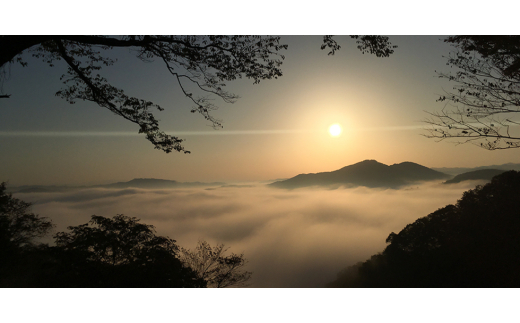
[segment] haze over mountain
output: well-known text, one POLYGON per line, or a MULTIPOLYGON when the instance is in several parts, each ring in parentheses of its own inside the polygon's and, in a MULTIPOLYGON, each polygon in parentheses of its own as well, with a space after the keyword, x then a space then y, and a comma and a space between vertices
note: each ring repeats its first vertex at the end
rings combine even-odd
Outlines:
MULTIPOLYGON (((350 186, 364 186, 374 188, 398 188, 415 182, 448 179, 445 184, 456 183, 468 180, 489 180, 494 176, 508 170, 520 170, 520 164, 510 163, 499 165, 483 166, 472 168, 430 168, 411 162, 404 162, 399 164, 387 165, 380 163, 375 160, 367 160, 345 167, 335 171, 305 174, 301 174, 288 179, 277 179, 269 182, 268 186, 290 189, 299 187, 341 185, 350 186)), ((173 180, 150 178, 135 178, 129 181, 100 185, 81 186, 47 185, 26 185, 8 188, 9 192, 30 193, 59 192, 70 190, 90 188, 99 188, 122 189, 126 188, 159 189, 201 187, 213 188, 227 185, 223 182, 181 182, 173 180)))
POLYGON ((59 192, 69 190, 91 188, 104 188, 117 189, 130 188, 153 189, 183 188, 194 187, 212 187, 226 185, 222 182, 202 183, 204 182, 180 182, 173 180, 169 180, 149 178, 136 178, 126 182, 120 182, 102 185, 84 186, 52 186, 32 185, 28 185, 16 187, 9 187, 10 192, 28 193, 59 192))
POLYGON ((218 186, 225 185, 225 183, 221 182, 206 183, 200 182, 180 182, 173 180, 169 180, 149 178, 137 178, 127 182, 120 182, 116 183, 97 186, 95 187, 114 188, 145 188, 149 189, 152 188, 157 189, 166 188, 189 187, 212 186, 218 186))
POLYGON ((503 171, 511 170, 515 170, 520 171, 520 163, 505 163, 507 164, 494 165, 474 167, 472 168, 464 168, 460 167, 450 168, 445 167, 437 168, 431 168, 434 170, 444 173, 452 175, 457 175, 478 170, 486 169, 505 170, 503 171))
POLYGON ((460 174, 451 179, 446 181, 444 184, 450 184, 459 183, 463 181, 472 180, 484 180, 491 181, 491 179, 495 176, 500 174, 506 172, 506 170, 496 169, 481 169, 479 170, 473 171, 460 174))
POLYGON ((345 167, 335 171, 306 174, 300 174, 292 178, 283 181, 279 181, 269 184, 273 187, 289 189, 312 186, 328 186, 335 185, 358 186, 365 186, 371 188, 397 188, 417 182, 423 181, 440 180, 450 178, 451 176, 412 162, 404 162, 399 164, 387 165, 380 163, 375 160, 366 160, 361 162, 345 167))

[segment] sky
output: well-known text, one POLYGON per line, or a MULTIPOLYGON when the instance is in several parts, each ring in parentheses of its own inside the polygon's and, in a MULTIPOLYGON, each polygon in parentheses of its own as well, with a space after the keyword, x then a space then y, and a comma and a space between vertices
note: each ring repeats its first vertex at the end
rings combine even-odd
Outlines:
POLYGON ((11 98, 0 100, 0 179, 14 185, 87 185, 126 181, 136 178, 158 178, 182 181, 225 182, 264 181, 292 177, 298 174, 331 171, 370 158, 388 164, 410 161, 429 167, 471 167, 519 161, 520 150, 488 151, 469 144, 457 145, 423 137, 427 112, 439 111, 445 105, 435 100, 453 85, 437 77, 436 71, 449 72, 445 57, 453 49, 442 41, 443 36, 390 36, 390 41, 398 47, 389 58, 381 58, 359 52, 354 41, 346 36, 335 36, 342 48, 333 56, 328 56, 326 50, 320 50, 323 36, 281 36, 281 43, 288 45, 282 67, 283 76, 276 80, 266 80, 254 85, 252 80, 242 79, 227 83, 227 90, 240 96, 235 104, 227 104, 217 98, 214 103, 220 107, 211 114, 223 122, 224 129, 214 130, 201 115, 190 113, 192 105, 182 94, 174 79, 160 62, 143 63, 125 49, 112 52, 119 62, 102 70, 102 75, 129 94, 160 104, 166 110, 154 112, 162 130, 185 139, 184 146, 191 154, 167 153, 157 150, 142 136, 137 134, 137 126, 90 102, 77 102, 73 106, 53 94, 63 87, 59 79, 66 69, 60 61, 53 68, 25 54, 28 67, 13 64, 6 69, 7 76, 2 85, 2 92, 12 94, 11 98), (328 132, 328 126, 339 123, 344 131, 339 136, 333 138, 328 132))

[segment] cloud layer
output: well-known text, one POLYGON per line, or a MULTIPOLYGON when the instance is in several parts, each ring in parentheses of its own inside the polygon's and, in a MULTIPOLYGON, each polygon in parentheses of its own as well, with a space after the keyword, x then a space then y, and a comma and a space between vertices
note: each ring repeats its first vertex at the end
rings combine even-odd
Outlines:
POLYGON ((474 183, 454 185, 443 185, 436 183, 427 183, 401 190, 380 190, 364 188, 327 190, 323 189, 301 189, 290 191, 270 188, 260 185, 245 187, 225 187, 211 190, 199 189, 146 190, 142 189, 87 189, 56 193, 38 193, 16 194, 18 198, 34 203, 33 212, 52 219, 57 226, 56 231, 65 231, 67 226, 86 223, 93 214, 109 217, 119 214, 140 218, 143 223, 154 225, 159 234, 171 237, 182 247, 194 248, 200 238, 213 244, 223 243, 230 248, 228 252, 243 253, 249 261, 248 270, 253 272, 252 287, 322 287, 325 283, 333 280, 341 269, 360 261, 364 261, 371 255, 383 250, 387 236, 391 231, 398 232, 406 225, 448 204, 455 203, 463 191, 474 187, 474 183))

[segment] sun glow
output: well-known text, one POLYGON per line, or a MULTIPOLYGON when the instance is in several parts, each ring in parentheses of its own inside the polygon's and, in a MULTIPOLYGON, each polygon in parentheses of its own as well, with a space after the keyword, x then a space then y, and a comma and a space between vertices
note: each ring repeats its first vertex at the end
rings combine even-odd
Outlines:
POLYGON ((334 124, 329 127, 329 134, 334 137, 336 137, 340 135, 342 131, 342 129, 340 125, 338 124, 334 124))

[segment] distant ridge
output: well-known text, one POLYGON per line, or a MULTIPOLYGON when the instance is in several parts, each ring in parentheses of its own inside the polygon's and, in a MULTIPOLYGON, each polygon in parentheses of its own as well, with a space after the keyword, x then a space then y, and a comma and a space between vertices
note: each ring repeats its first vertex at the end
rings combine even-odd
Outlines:
POLYGON ((227 183, 219 182, 206 183, 200 182, 180 182, 173 180, 169 180, 149 178, 136 178, 126 182, 119 182, 110 184, 89 186, 49 186, 35 185, 31 186, 26 185, 18 187, 13 187, 9 188, 9 192, 28 193, 59 192, 70 190, 92 188, 101 188, 118 189, 131 188, 154 189, 180 188, 197 187, 209 187, 225 185, 227 183))
POLYGON ((94 187, 115 188, 128 188, 132 187, 139 188, 160 188, 167 187, 178 186, 178 182, 174 180, 169 180, 149 178, 136 178, 126 182, 119 182, 110 184, 100 185, 94 187))
POLYGON ((484 180, 491 181, 491 179, 495 176, 503 173, 507 171, 508 170, 492 169, 481 169, 479 170, 473 171, 460 174, 451 179, 446 181, 444 184, 450 184, 459 183, 463 181, 472 180, 484 180))
POLYGON ((486 169, 505 170, 515 170, 520 171, 520 164, 518 163, 505 163, 507 164, 496 165, 482 166, 470 168, 463 168, 459 167, 451 168, 444 167, 440 168, 431 168, 434 170, 448 174, 453 175, 457 175, 478 170, 486 169))
POLYGON ((219 182, 208 183, 196 182, 180 182, 173 180, 169 180, 149 178, 136 178, 126 182, 121 182, 110 184, 94 186, 96 187, 115 188, 153 188, 157 189, 164 188, 190 187, 209 186, 218 186, 225 185, 225 183, 219 182))
POLYGON ((268 185, 279 188, 292 189, 301 187, 316 186, 346 185, 349 186, 364 186, 374 188, 378 187, 389 188, 396 188, 416 182, 423 181, 440 180, 450 178, 451 176, 412 162, 405 162, 389 166, 373 160, 364 160, 364 161, 345 167, 335 171, 306 174, 300 174, 292 178, 282 181, 277 181, 268 185))

